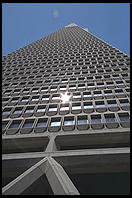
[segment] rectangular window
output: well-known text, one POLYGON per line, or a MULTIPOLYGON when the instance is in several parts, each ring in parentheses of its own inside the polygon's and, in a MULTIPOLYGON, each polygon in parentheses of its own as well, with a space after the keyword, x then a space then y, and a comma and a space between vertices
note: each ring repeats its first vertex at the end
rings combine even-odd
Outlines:
POLYGON ((83 96, 84 100, 86 98, 91 98, 92 97, 91 92, 83 92, 83 96))
POLYGON ((91 115, 91 122, 94 123, 101 123, 101 116, 99 115, 91 115))
POLYGON ((9 128, 19 128, 21 121, 13 121, 10 126, 9 128))
POLYGON ((129 116, 129 114, 127 113, 119 113, 118 116, 119 114, 120 121, 125 121, 129 122, 130 121, 129 116))
POLYGON ((8 98, 4 98, 2 101, 2 104, 7 104, 9 99, 8 98))
POLYGON ((15 95, 16 94, 19 94, 21 90, 14 90, 15 95))
POLYGON ((30 92, 28 91, 30 90, 27 89, 23 90, 24 95, 25 94, 28 94, 30 92))
POLYGON ((112 95, 112 90, 104 90, 104 94, 107 96, 112 95))
POLYGON ((97 108, 104 108, 105 106, 104 101, 95 101, 96 107, 97 108))
POLYGON ((39 97, 32 97, 32 101, 39 101, 39 97))
POLYGON ((18 102, 19 98, 12 98, 11 102, 14 103, 18 102))
POLYGON ((72 110, 80 110, 81 108, 81 103, 73 103, 72 106, 72 110))
POLYGON ((48 94, 47 96, 43 96, 42 99, 42 101, 47 101, 48 102, 49 101, 49 97, 50 97, 48 94))
POLYGON ((74 121, 72 120, 66 120, 65 122, 64 120, 64 124, 65 126, 69 125, 73 125, 74 123, 74 121))
POLYGON ((61 124, 60 120, 59 122, 55 121, 52 121, 51 124, 52 128, 54 126, 60 126, 61 124))
POLYGON ((11 92, 11 90, 8 90, 4 92, 5 95, 9 95, 11 92))
POLYGON ((17 107, 13 113, 14 114, 21 114, 22 112, 22 108, 20 109, 18 108, 17 110, 17 107))
POLYGON ((12 109, 4 109, 3 113, 1 114, 5 115, 9 115, 11 110, 12 109))
POLYGON ((49 112, 57 111, 57 107, 49 107, 49 112))
POLYGON ((77 119, 78 125, 84 125, 88 124, 88 120, 86 115, 82 115, 84 116, 78 116, 77 119))
POLYGON ((3 131, 6 127, 8 123, 9 122, 2 122, 2 129, 3 131))
POLYGON ((84 107, 84 109, 92 109, 93 107, 93 106, 92 102, 85 102, 87 103, 83 103, 84 107))
POLYGON ((129 106, 129 102, 128 99, 121 99, 123 100, 118 100, 120 101, 120 105, 123 106, 129 106))
POLYGON ((23 128, 31 128, 33 126, 34 120, 26 120, 23 126, 23 128))
POLYGON ((94 97, 102 96, 102 92, 100 91, 94 91, 93 94, 94 92, 94 97))
POLYGON ((45 112, 46 107, 44 106, 39 106, 37 109, 38 114, 40 112, 45 112))
POLYGON ((64 126, 68 126, 73 125, 75 124, 74 117, 65 117, 64 120, 64 126))
POLYGON ((38 93, 38 88, 34 88, 33 90, 32 88, 32 93, 38 93))
POLYGON ((33 113, 34 109, 34 107, 27 107, 27 110, 26 108, 25 113, 33 113))
POLYGON ((29 101, 29 97, 25 98, 24 96, 21 101, 22 102, 28 102, 29 101))
POLYGON ((108 106, 109 107, 113 107, 117 106, 116 100, 107 100, 108 106))
POLYGON ((60 94, 55 94, 52 96, 52 100, 55 100, 60 101, 60 94))
POLYGON ((37 127, 46 127, 47 125, 47 119, 39 119, 37 125, 37 127))
POLYGON ((107 123, 112 123, 116 121, 115 119, 115 115, 113 114, 105 114, 104 117, 105 115, 105 119, 107 123))

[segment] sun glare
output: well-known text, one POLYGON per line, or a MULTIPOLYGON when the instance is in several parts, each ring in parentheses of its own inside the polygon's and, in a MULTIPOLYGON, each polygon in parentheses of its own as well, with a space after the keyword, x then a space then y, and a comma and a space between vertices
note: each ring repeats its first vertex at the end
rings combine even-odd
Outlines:
POLYGON ((64 101, 64 103, 69 101, 71 96, 69 95, 67 94, 69 93, 63 93, 65 94, 61 94, 61 99, 63 103, 64 101))

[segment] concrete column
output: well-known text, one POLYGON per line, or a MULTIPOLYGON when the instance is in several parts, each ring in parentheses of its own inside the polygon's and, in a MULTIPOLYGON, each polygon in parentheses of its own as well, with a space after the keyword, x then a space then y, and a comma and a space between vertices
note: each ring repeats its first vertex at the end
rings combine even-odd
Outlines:
POLYGON ((49 182, 50 185, 55 195, 79 195, 79 193, 78 191, 70 179, 65 171, 59 163, 55 161, 52 157, 48 157, 47 160, 47 165, 45 171, 45 173, 49 182))
POLYGON ((55 141, 55 137, 57 136, 52 134, 50 137, 50 139, 46 149, 45 152, 52 152, 57 150, 56 144, 55 141))

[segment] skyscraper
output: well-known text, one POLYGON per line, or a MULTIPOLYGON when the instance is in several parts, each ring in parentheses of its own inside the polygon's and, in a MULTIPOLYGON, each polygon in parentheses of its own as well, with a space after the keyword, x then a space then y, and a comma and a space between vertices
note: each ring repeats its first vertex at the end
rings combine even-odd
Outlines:
POLYGON ((3 194, 12 195, 20 194, 25 195, 45 195, 56 194, 63 195, 80 194, 91 195, 107 194, 122 195, 129 194, 129 172, 130 166, 129 162, 130 108, 130 89, 129 85, 130 81, 130 57, 122 52, 93 35, 86 29, 81 28, 75 24, 71 24, 65 27, 2 58, 2 154, 2 176, 3 194))

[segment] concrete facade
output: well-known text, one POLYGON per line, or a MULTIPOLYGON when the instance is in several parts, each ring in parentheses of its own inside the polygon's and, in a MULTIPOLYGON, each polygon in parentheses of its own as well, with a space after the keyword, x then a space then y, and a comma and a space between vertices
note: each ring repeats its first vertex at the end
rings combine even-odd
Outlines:
POLYGON ((2 58, 2 116, 2 191, 3 195, 82 195, 80 194, 89 195, 129 194, 130 150, 129 146, 130 142, 130 59, 127 55, 93 35, 86 28, 84 29, 75 24, 71 24, 61 29, 2 58))

